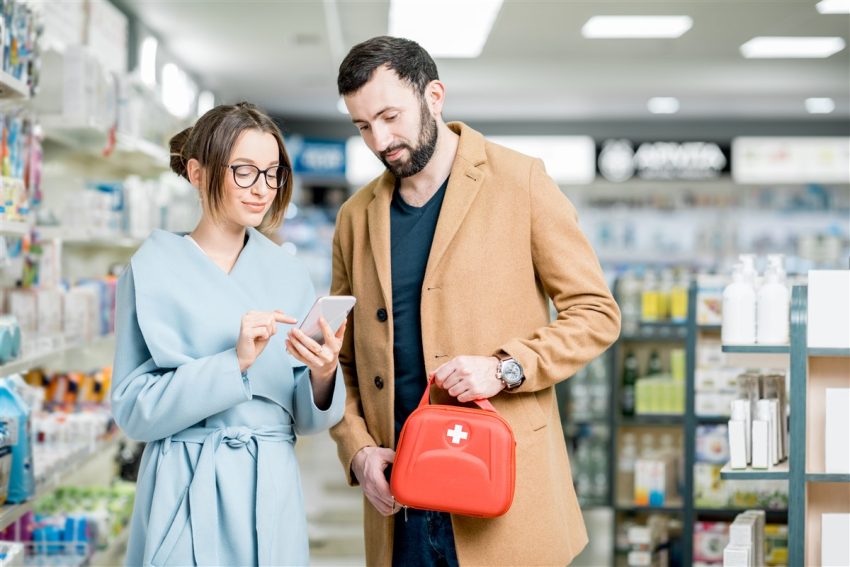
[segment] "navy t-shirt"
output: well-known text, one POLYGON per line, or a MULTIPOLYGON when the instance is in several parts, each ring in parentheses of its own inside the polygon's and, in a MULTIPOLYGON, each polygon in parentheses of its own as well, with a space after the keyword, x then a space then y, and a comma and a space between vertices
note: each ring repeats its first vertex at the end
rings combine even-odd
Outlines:
POLYGON ((404 202, 396 185, 390 210, 391 232, 391 267, 394 344, 395 400, 395 435, 397 440, 402 426, 407 418, 417 406, 422 396, 427 380, 421 337, 421 318, 420 313, 421 291, 428 259, 448 181, 447 178, 436 193, 422 207, 414 207, 404 202))

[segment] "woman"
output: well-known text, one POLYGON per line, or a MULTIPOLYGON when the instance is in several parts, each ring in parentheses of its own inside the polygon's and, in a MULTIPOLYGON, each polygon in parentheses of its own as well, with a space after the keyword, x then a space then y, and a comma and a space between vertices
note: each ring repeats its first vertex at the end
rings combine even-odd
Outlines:
POLYGON ((346 325, 335 333, 323 323, 323 346, 292 327, 284 340, 279 324, 291 325, 305 316, 314 300, 314 290, 304 266, 258 231, 272 229, 280 223, 292 192, 290 164, 279 129, 270 118, 248 103, 216 107, 171 140, 171 168, 199 190, 203 212, 199 224, 188 236, 157 230, 142 245, 119 280, 116 319, 117 342, 112 397, 114 419, 129 437, 148 443, 140 467, 127 559, 130 565, 302 565, 308 562, 308 541, 294 444, 295 434, 320 432, 339 422, 344 406, 344 386, 336 361, 346 325))

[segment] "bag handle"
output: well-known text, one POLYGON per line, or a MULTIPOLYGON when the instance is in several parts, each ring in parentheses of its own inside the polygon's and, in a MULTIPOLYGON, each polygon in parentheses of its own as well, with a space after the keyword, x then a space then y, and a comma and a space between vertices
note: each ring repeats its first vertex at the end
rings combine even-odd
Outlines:
MULTIPOLYGON (((427 384, 423 395, 419 404, 420 407, 430 404, 430 388, 434 381, 433 377, 429 376, 427 384)), ((481 408, 481 409, 498 413, 494 406, 486 399, 478 399, 472 401, 481 408)))

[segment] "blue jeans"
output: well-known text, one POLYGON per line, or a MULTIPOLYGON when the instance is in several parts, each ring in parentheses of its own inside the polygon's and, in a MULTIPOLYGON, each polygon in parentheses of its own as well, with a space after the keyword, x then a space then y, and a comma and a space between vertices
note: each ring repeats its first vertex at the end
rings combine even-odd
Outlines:
POLYGON ((393 567, 458 567, 458 564, 450 515, 446 513, 408 509, 406 522, 404 509, 397 513, 395 517, 393 552, 393 567))

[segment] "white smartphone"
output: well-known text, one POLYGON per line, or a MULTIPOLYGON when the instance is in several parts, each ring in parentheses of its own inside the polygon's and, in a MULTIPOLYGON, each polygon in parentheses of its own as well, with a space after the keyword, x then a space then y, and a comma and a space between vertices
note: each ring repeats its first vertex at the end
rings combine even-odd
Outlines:
POLYGON ((301 322, 298 327, 301 331, 320 344, 324 342, 323 334, 319 322, 319 318, 323 317, 335 334, 343 323, 356 302, 356 298, 352 296, 325 296, 317 299, 306 316, 301 322))

